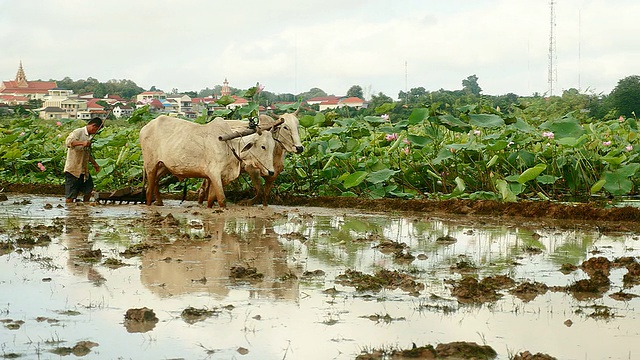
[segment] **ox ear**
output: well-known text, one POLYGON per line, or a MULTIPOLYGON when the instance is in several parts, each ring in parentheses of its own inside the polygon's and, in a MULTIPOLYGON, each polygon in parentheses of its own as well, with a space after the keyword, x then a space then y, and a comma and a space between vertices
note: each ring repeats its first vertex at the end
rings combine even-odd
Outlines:
POLYGON ((254 142, 250 142, 246 144, 241 151, 242 152, 248 151, 248 150, 252 148, 254 144, 252 143, 254 142))

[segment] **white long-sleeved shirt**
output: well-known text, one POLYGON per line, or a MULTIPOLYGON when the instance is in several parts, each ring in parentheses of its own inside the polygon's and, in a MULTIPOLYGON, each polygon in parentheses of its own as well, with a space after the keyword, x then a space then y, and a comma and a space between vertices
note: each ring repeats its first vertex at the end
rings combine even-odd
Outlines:
POLYGON ((65 163, 64 171, 70 173, 76 177, 80 177, 80 175, 88 172, 88 164, 90 156, 89 149, 82 146, 71 146, 71 143, 75 141, 90 141, 92 137, 88 132, 86 126, 74 130, 70 133, 65 142, 67 149, 67 155, 65 163))

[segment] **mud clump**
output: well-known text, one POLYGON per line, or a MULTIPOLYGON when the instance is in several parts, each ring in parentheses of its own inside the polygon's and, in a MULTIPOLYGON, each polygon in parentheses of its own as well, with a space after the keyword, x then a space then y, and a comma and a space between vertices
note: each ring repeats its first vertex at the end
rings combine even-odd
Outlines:
POLYGON ((532 354, 528 351, 525 351, 518 354, 513 357, 513 360, 556 360, 558 359, 554 357, 546 354, 540 353, 532 354))
POLYGON ((537 282, 526 282, 519 285, 515 288, 510 291, 511 294, 517 297, 524 302, 528 302, 534 299, 539 295, 546 293, 550 288, 545 284, 537 282))
POLYGON ((589 259, 584 261, 581 265, 582 270, 590 276, 596 272, 600 272, 608 277, 609 271, 611 267, 611 262, 607 258, 601 257, 593 257, 589 259))
POLYGON ((159 320, 153 310, 145 307, 141 308, 131 308, 126 311, 124 324, 128 332, 133 333, 143 333, 152 330, 156 324, 159 320))
POLYGON ((214 316, 216 316, 221 312, 215 309, 211 310, 203 308, 204 309, 199 309, 192 307, 188 307, 182 311, 181 316, 184 321, 190 324, 193 324, 197 322, 205 320, 205 319, 214 316))
POLYGON ((471 342, 451 342, 453 343, 441 344, 436 345, 436 352, 438 357, 445 358, 449 357, 450 358, 475 359, 492 359, 497 356, 497 352, 489 346, 485 345, 481 345, 471 342))
POLYGON ((409 247, 404 243, 403 243, 392 241, 382 241, 377 245, 373 247, 377 249, 382 253, 387 254, 396 253, 402 251, 406 248, 409 247))
POLYGON ((496 291, 512 287, 515 283, 515 281, 509 277, 503 276, 488 277, 480 281, 472 277, 468 276, 458 281, 450 280, 446 281, 454 286, 451 291, 451 294, 457 298, 459 302, 464 303, 476 304, 496 301, 502 297, 502 295, 496 291))
POLYGON ((577 266, 569 263, 564 263, 559 270, 561 272, 565 275, 577 270, 578 268, 577 266))
POLYGON ((87 250, 81 253, 78 257, 82 260, 86 262, 89 262, 94 263, 99 261, 103 257, 102 252, 99 248, 95 250, 87 250))
POLYGON ((640 263, 634 262, 626 266, 627 269, 627 273, 623 275, 623 286, 626 288, 632 287, 636 285, 640 284, 640 263))
POLYGON ((610 286, 610 281, 607 275, 602 271, 596 271, 591 274, 589 279, 585 279, 579 280, 565 288, 568 291, 572 293, 577 297, 589 297, 589 295, 600 295, 604 293, 609 290, 610 286))
POLYGON ((355 287, 357 292, 363 292, 367 291, 378 292, 385 288, 391 290, 399 288, 410 293, 415 294, 424 289, 424 284, 416 282, 412 276, 401 273, 397 270, 393 271, 382 269, 378 271, 373 275, 367 274, 349 269, 343 274, 336 276, 336 282, 343 285, 355 287))
POLYGON ((154 247, 153 245, 142 243, 137 243, 139 244, 134 244, 128 247, 124 252, 120 253, 123 257, 128 258, 129 258, 143 254, 146 251, 153 249, 154 247))
POLYGON ((232 279, 239 280, 243 279, 248 280, 260 280, 265 276, 261 273, 259 273, 255 267, 245 267, 238 265, 231 267, 230 272, 230 276, 232 279))
POLYGON ((58 347, 51 350, 51 353, 62 356, 66 356, 72 354, 78 357, 86 356, 90 353, 92 348, 99 345, 98 343, 90 341, 81 341, 77 343, 72 347, 58 347))
POLYGON ((435 242, 438 244, 444 244, 442 245, 452 244, 457 242, 457 239, 449 235, 444 235, 446 236, 441 236, 436 239, 435 242))
POLYGON ((497 352, 489 346, 485 345, 481 345, 471 342, 450 342, 452 343, 438 344, 435 348, 431 345, 418 347, 414 342, 412 349, 398 350, 375 350, 370 353, 362 353, 355 358, 358 360, 374 360, 391 359, 395 360, 408 359, 465 359, 488 360, 496 358, 497 352))
POLYGON ((610 294, 609 296, 613 299, 619 301, 628 301, 634 298, 638 297, 638 295, 627 293, 626 293, 622 291, 618 291, 618 292, 610 294))

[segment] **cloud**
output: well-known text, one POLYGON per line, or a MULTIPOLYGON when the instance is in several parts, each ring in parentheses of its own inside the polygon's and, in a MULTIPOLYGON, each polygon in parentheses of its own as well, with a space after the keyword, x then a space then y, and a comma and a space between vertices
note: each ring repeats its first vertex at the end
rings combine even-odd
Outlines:
MULTIPOLYGON (((113 0, 94 9, 82 1, 52 0, 36 3, 32 0, 0 0, 0 48, 4 49, 0 63, 0 75, 4 80, 13 79, 21 60, 29 79, 95 78, 101 81, 127 78, 146 88, 153 86, 163 89, 197 90, 218 85, 227 77, 232 87, 248 88, 258 81, 267 85, 266 90, 278 93, 299 93, 317 87, 335 95, 343 95, 354 84, 394 97, 402 90, 419 87, 434 91, 442 88, 450 90, 460 89, 462 80, 475 73, 485 94, 497 95, 511 92, 521 95, 546 92, 548 88, 550 17, 549 2, 536 0, 488 0, 382 1, 329 0, 319 3, 288 0, 228 2, 213 2, 190 0, 131 1, 113 0)), ((635 16, 640 10, 640 4, 630 0, 556 0, 556 24, 554 28, 556 44, 557 89, 589 88, 608 93, 622 78, 635 74, 640 54, 635 48, 635 16)))

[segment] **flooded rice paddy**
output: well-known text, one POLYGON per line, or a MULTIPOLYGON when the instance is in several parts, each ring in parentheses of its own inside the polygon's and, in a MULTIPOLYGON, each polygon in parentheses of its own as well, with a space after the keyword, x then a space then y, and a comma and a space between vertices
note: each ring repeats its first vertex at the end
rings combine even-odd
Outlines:
POLYGON ((496 359, 526 358, 527 353, 562 359, 640 359, 640 288, 640 270, 634 265, 640 253, 640 234, 625 232, 610 233, 586 223, 563 227, 532 221, 509 223, 495 219, 422 213, 368 213, 361 210, 274 206, 245 207, 230 205, 227 210, 208 209, 193 202, 167 201, 164 207, 122 204, 65 204, 62 197, 10 194, 0 204, 0 358, 43 359, 78 358, 113 359, 354 359, 364 353, 386 358, 395 350, 458 342, 487 345, 497 353, 496 359))

